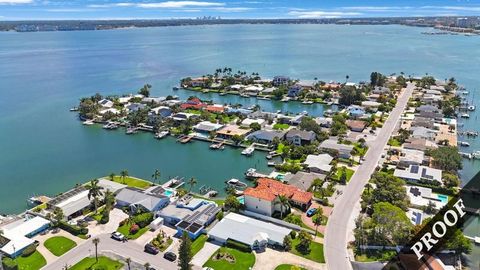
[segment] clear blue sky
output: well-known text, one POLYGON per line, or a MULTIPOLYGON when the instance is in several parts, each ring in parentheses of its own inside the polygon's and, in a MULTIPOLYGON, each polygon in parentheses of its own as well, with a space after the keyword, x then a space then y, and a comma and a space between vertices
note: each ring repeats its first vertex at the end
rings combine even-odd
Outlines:
POLYGON ((451 16, 480 15, 480 0, 363 0, 245 0, 207 0, 189 1, 133 0, 0 0, 0 20, 33 19, 130 19, 153 18, 157 19, 178 18, 192 18, 200 16, 220 16, 224 18, 329 18, 397 16, 451 16))

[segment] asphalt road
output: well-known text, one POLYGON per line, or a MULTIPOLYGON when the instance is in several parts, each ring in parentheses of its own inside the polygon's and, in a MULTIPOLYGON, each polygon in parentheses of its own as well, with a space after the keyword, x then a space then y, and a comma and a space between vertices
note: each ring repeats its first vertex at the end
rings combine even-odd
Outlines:
MULTIPOLYGON (((99 254, 103 252, 113 252, 125 258, 130 258, 134 261, 143 265, 148 262, 151 266, 158 270, 166 270, 177 269, 177 265, 176 262, 171 262, 163 258, 163 252, 156 255, 152 255, 144 252, 143 247, 131 240, 131 241, 123 243, 110 238, 110 234, 103 234, 96 237, 100 239, 98 247, 99 254)), ((64 269, 65 265, 72 266, 86 257, 95 256, 95 247, 92 242, 92 239, 89 240, 78 246, 62 256, 55 262, 42 268, 42 270, 57 270, 64 269)))
POLYGON ((365 157, 365 161, 361 164, 354 174, 344 190, 342 195, 334 206, 333 212, 328 221, 325 234, 324 250, 328 269, 333 270, 351 270, 352 268, 347 248, 348 240, 347 234, 353 230, 354 223, 352 221, 353 215, 357 216, 359 211, 355 211, 355 206, 359 201, 364 187, 370 178, 376 167, 383 151, 391 135, 415 88, 415 84, 408 84, 402 95, 398 99, 395 107, 379 132, 376 139, 370 143, 368 152, 365 157))

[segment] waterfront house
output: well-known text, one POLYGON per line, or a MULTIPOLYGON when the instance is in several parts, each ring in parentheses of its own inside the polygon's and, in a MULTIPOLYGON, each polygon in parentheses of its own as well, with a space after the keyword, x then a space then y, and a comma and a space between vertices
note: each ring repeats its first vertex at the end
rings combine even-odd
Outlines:
POLYGON ((166 99, 166 97, 145 97, 142 99, 142 103, 150 104, 154 105, 155 104, 159 104, 165 101, 166 99))
POLYGON ((347 110, 348 114, 351 118, 356 119, 364 116, 366 112, 365 113, 365 109, 359 106, 355 105, 352 105, 347 108, 347 110))
POLYGON ((283 180, 282 181, 292 186, 294 186, 304 191, 308 191, 312 185, 315 179, 319 179, 323 180, 325 179, 327 175, 323 174, 315 173, 311 173, 299 171, 300 172, 298 172, 294 174, 286 174, 283 180))
POLYGON ((318 155, 308 155, 306 159, 303 164, 307 167, 310 172, 325 174, 329 174, 332 168, 333 167, 329 164, 333 161, 333 157, 328 154, 322 154, 318 155))
POLYGON ((137 209, 141 209, 145 211, 154 212, 159 210, 169 204, 170 198, 162 193, 156 192, 153 190, 143 190, 131 187, 128 187, 121 190, 116 196, 116 202, 118 207, 124 207, 128 206, 131 212, 133 213, 137 211, 137 209))
POLYGON ((12 220, 7 223, 0 223, 0 229, 3 233, 0 239, 1 246, 0 251, 7 256, 11 258, 15 258, 21 255, 24 250, 29 246, 35 244, 35 241, 31 238, 36 235, 45 231, 50 227, 50 221, 38 216, 25 215, 25 217, 17 219, 12 220))
POLYGON ((443 116, 443 114, 442 113, 432 112, 421 112, 417 114, 417 117, 421 117, 425 119, 431 119, 432 122, 438 122, 442 120, 443 116))
POLYGON ((141 103, 131 103, 125 106, 125 108, 126 108, 128 112, 134 112, 145 109, 146 107, 146 105, 141 103))
POLYGON ((105 99, 101 99, 103 100, 98 101, 99 106, 100 105, 104 108, 110 108, 114 106, 114 104, 111 100, 105 99))
POLYGON ((441 113, 441 108, 440 110, 437 106, 431 105, 422 105, 418 107, 417 106, 416 110, 418 113, 425 112, 432 112, 441 113))
POLYGON ((100 113, 98 114, 103 115, 107 113, 110 113, 116 115, 120 114, 120 111, 118 109, 112 108, 105 108, 107 109, 103 109, 98 112, 100 113))
POLYGON ((289 120, 289 124, 292 125, 296 126, 300 125, 301 121, 307 116, 304 114, 300 114, 295 116, 289 120))
MULTIPOLYGON (((291 205, 306 211, 311 204, 313 195, 309 192, 306 192, 294 186, 289 185, 273 179, 265 178, 261 178, 257 180, 257 186, 247 188, 244 192, 245 206, 246 210, 264 215, 271 216, 276 212, 282 211, 280 206, 278 197, 283 196, 287 197, 291 205)), ((282 209, 285 211, 288 209, 282 209)))
POLYGON ((162 117, 162 118, 167 117, 171 115, 172 115, 172 109, 170 107, 164 106, 161 106, 153 108, 150 110, 150 114, 162 117))
POLYGON ((297 84, 293 85, 288 88, 287 96, 293 98, 297 97, 302 91, 303 89, 303 87, 297 84))
POLYGON ((225 107, 223 105, 215 104, 213 105, 209 105, 204 108, 204 110, 209 112, 212 113, 223 113, 225 111, 225 107))
POLYGON ((431 120, 433 119, 416 116, 412 122, 411 125, 411 127, 422 127, 430 129, 435 129, 435 125, 434 121, 431 120))
POLYGON ((198 115, 196 114, 180 112, 170 116, 174 121, 180 122, 185 121, 191 118, 198 117, 198 115))
POLYGON ((118 100, 119 103, 122 104, 127 104, 133 97, 132 95, 128 95, 128 96, 119 97, 118 100))
POLYGON ((418 186, 412 186, 406 185, 406 191, 407 195, 412 206, 422 208, 427 206, 430 202, 434 204, 436 209, 440 209, 447 204, 447 199, 446 196, 433 193, 431 188, 422 187, 418 186))
POLYGON ((186 195, 174 203, 170 204, 156 213, 156 216, 164 218, 165 223, 176 227, 178 235, 182 235, 184 231, 187 232, 191 239, 195 239, 201 234, 205 232, 205 228, 215 220, 217 213, 221 211, 221 210, 214 202, 196 198, 189 195, 186 195))
POLYGON ((313 142, 316 138, 316 134, 312 131, 308 131, 295 129, 290 129, 286 134, 286 140, 295 145, 299 146, 309 144, 313 142))
POLYGON ((196 98, 191 98, 189 99, 184 103, 180 105, 180 107, 182 110, 193 109, 199 110, 207 106, 208 105, 204 103, 199 99, 195 97, 196 98))
POLYGON ((199 77, 197 78, 192 78, 192 79, 188 81, 187 87, 205 87, 208 80, 208 78, 206 77, 199 77))
POLYGON ((327 139, 320 144, 319 147, 320 150, 329 151, 333 151, 336 153, 338 153, 338 157, 348 159, 351 157, 351 153, 354 147, 350 145, 339 144, 337 140, 335 139, 327 139))
POLYGON ((428 94, 424 94, 420 99, 423 103, 427 104, 431 104, 432 105, 437 104, 442 101, 443 101, 443 96, 439 95, 428 94))
POLYGON ((403 144, 403 148, 406 149, 411 149, 415 150, 424 151, 428 149, 433 149, 438 148, 438 145, 434 142, 429 140, 423 139, 422 139, 411 138, 406 140, 406 143, 403 144))
POLYGON ((253 249, 265 248, 268 245, 276 245, 283 246, 283 242, 285 238, 292 230, 275 224, 232 212, 228 214, 213 227, 208 233, 209 238, 216 242, 223 244, 226 244, 228 240, 238 242, 246 245, 253 249))
POLYGON ((424 139, 434 141, 437 134, 437 131, 421 126, 415 126, 410 129, 410 130, 412 133, 411 137, 414 138, 420 139, 424 139))
POLYGON ((263 119, 259 118, 257 119, 247 118, 242 121, 240 126, 243 127, 249 128, 251 124, 256 123, 257 123, 261 126, 259 127, 264 127, 266 123, 267 122, 263 119))
POLYGON ((89 191, 83 186, 79 186, 75 188, 59 195, 54 198, 47 203, 47 209, 53 212, 55 208, 61 209, 65 218, 65 219, 69 220, 82 214, 83 211, 91 206, 91 202, 88 196, 89 191))
POLYGON ((240 126, 232 124, 229 124, 222 128, 216 132, 217 137, 224 139, 231 139, 235 136, 239 136, 244 137, 250 133, 252 129, 248 128, 241 128, 240 126))
POLYGON ((288 84, 290 80, 290 78, 286 76, 275 76, 272 81, 272 84, 275 86, 288 85, 288 84))
POLYGON ((270 120, 274 120, 277 116, 277 114, 271 112, 259 111, 254 111, 254 112, 249 113, 247 117, 251 119, 259 119, 270 120))
POLYGON ((241 108, 237 108, 227 107, 225 111, 228 114, 237 114, 246 116, 252 113, 254 111, 252 110, 241 108))
POLYGON ((286 132, 287 131, 281 131, 263 130, 259 130, 252 133, 247 136, 247 139, 253 142, 269 145, 273 143, 274 138, 278 138, 280 140, 284 139, 286 132))
POLYGON ((243 91, 243 93, 248 94, 246 95, 257 96, 264 88, 262 86, 258 85, 250 85, 246 87, 245 87, 243 91))
POLYGON ((366 126, 366 122, 358 120, 347 120, 346 123, 347 127, 352 131, 357 132, 363 132, 366 126))
POLYGON ((422 165, 425 161, 425 155, 423 151, 416 150, 410 149, 402 149, 401 155, 400 155, 398 163, 398 167, 401 168, 407 168, 411 165, 422 165))
POLYGON ((442 183, 442 170, 436 169, 421 165, 411 165, 405 170, 399 169, 395 169, 394 175, 405 180, 417 182, 421 180, 424 181, 434 181, 442 183))
POLYGON ((203 121, 197 124, 198 125, 193 126, 193 130, 201 135, 209 137, 207 136, 209 136, 211 132, 214 132, 218 130, 224 126, 221 124, 212 123, 208 121, 203 121))

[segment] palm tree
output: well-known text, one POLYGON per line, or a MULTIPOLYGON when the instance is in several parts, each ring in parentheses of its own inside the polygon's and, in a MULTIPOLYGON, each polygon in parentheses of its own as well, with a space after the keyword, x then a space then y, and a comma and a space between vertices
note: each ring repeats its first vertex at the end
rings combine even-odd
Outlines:
POLYGON ((144 264, 144 266, 146 270, 150 270, 150 265, 151 267, 150 262, 149 264, 148 262, 144 264))
POLYGON ((290 208, 291 206, 289 201, 287 197, 283 195, 279 195, 281 196, 278 196, 278 201, 274 204, 280 204, 280 216, 282 220, 283 218, 284 208, 290 208))
POLYGON ((346 75, 345 79, 346 77, 346 82, 348 82, 349 77, 350 79, 349 75, 346 75))
POLYGON ((112 171, 112 173, 110 173, 109 178, 111 181, 114 181, 115 177, 115 175, 112 171))
POLYGON ((90 201, 92 197, 93 198, 95 210, 95 213, 97 213, 98 207, 98 197, 102 195, 102 189, 104 188, 98 185, 99 181, 98 179, 93 179, 95 180, 91 180, 90 185, 88 188, 89 190, 88 194, 88 198, 90 201))
POLYGON ((100 243, 100 239, 98 238, 94 238, 92 241, 92 242, 95 246, 95 254, 96 262, 98 262, 98 244, 100 243))
POLYGON ((129 270, 130 270, 131 258, 126 258, 125 262, 126 262, 128 269, 129 270))
POLYGON ((323 208, 319 207, 318 207, 315 214, 312 218, 313 223, 315 226, 315 239, 317 234, 318 228, 318 226, 322 224, 323 212, 323 208))
POLYGON ((126 170, 122 170, 120 174, 121 175, 123 184, 125 184, 125 178, 129 176, 128 171, 126 170))
POLYGON ((192 177, 188 182, 189 187, 190 185, 189 192, 190 193, 193 188, 197 183, 197 180, 196 179, 192 177))
POLYGON ((103 196, 103 200, 106 206, 105 209, 108 211, 110 211, 112 206, 113 206, 115 199, 113 192, 112 192, 108 189, 104 192, 103 196))
POLYGON ((159 170, 157 168, 153 174, 152 175, 153 180, 154 178, 154 182, 155 182, 160 178, 161 174, 159 170))
POLYGON ((368 193, 369 193, 371 188, 372 188, 372 185, 369 183, 368 182, 365 186, 365 188, 366 188, 368 193))

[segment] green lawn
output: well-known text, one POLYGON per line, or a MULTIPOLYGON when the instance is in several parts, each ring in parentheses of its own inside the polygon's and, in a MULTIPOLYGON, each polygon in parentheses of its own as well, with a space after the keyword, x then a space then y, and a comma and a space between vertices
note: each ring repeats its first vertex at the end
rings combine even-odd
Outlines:
POLYGON ((218 206, 222 207, 225 201, 225 199, 217 199, 207 198, 203 196, 202 196, 192 193, 192 196, 195 198, 197 198, 205 200, 215 202, 218 206))
POLYGON ((312 241, 310 245, 310 253, 306 254, 303 254, 296 249, 296 247, 299 243, 300 241, 298 237, 297 238, 292 240, 292 249, 289 251, 294 254, 313 261, 320 263, 325 263, 323 248, 323 244, 322 244, 312 241))
MULTIPOLYGON (((294 267, 293 269, 294 265, 287 264, 283 264, 278 266, 274 269, 277 270, 289 270, 294 269, 294 267)), ((305 270, 307 269, 300 267, 299 267, 296 269, 305 270)))
POLYGON ((34 253, 27 257, 20 256, 16 258, 16 260, 18 264, 18 269, 21 270, 37 270, 42 268, 47 263, 44 257, 37 251, 34 252, 34 253))
POLYGON ((287 124, 283 124, 277 123, 273 125, 273 129, 278 130, 284 130, 289 128, 290 126, 287 124))
POLYGON ((58 257, 61 256, 76 246, 77 244, 73 241, 65 237, 61 236, 55 236, 50 238, 45 241, 44 246, 53 254, 58 257))
POLYGON ((282 143, 279 143, 277 147, 276 153, 277 152, 279 154, 283 153, 283 148, 286 146, 282 143))
POLYGON ((132 224, 125 224, 122 226, 118 227, 117 231, 121 233, 128 239, 136 239, 140 237, 142 235, 149 230, 149 227, 147 226, 143 228, 140 228, 136 233, 132 235, 129 231, 132 224))
MULTIPOLYGON (((333 180, 339 181, 340 179, 341 174, 344 168, 340 167, 338 168, 337 169, 336 173, 333 177, 332 176, 333 180)), ((347 180, 347 184, 349 182, 354 173, 354 170, 347 168, 345 168, 346 176, 347 180)))
POLYGON ((193 241, 191 246, 192 256, 193 256, 199 252, 204 246, 204 245, 208 238, 208 236, 204 234, 203 234, 198 237, 198 238, 193 241))
POLYGON ((356 261, 363 262, 385 261, 389 261, 392 257, 396 255, 396 251, 392 250, 366 250, 365 252, 357 250, 355 257, 356 261))
POLYGON ((216 270, 246 270, 251 268, 255 263, 255 256, 251 253, 244 252, 234 249, 225 247, 221 247, 202 267, 210 267, 216 270), (235 258, 235 262, 232 263, 224 259, 218 260, 214 259, 217 253, 227 253, 235 258))
POLYGON ((398 147, 402 145, 402 143, 396 139, 395 138, 391 138, 390 140, 389 138, 388 145, 398 147))
POLYGON ((354 147, 356 154, 354 155, 359 156, 365 156, 367 151, 368 151, 368 146, 362 147, 360 143, 356 143, 355 142, 354 147))
MULTIPOLYGON (((119 183, 127 185, 131 187, 134 187, 144 189, 149 187, 153 184, 149 181, 144 180, 137 178, 128 176, 124 179, 120 176, 115 176, 113 181, 119 183)), ((105 179, 111 180, 110 177, 105 177, 105 179)))
POLYGON ((78 263, 68 269, 70 270, 103 270, 117 270, 122 268, 123 267, 123 263, 111 259, 107 257, 101 256, 100 255, 98 263, 95 258, 96 257, 90 258, 91 257, 85 258, 78 263))

